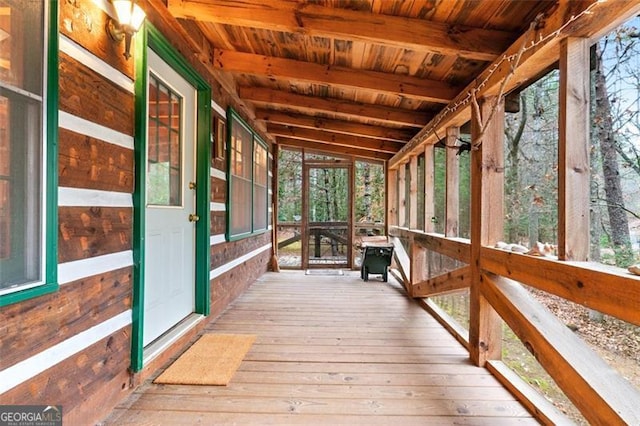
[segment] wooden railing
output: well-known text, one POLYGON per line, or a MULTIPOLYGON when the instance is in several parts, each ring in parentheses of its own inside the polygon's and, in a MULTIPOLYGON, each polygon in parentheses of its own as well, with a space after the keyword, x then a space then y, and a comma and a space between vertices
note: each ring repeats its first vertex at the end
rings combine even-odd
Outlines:
MULTIPOLYGON (((470 241, 391 226, 390 235, 395 247, 394 254, 399 273, 397 277, 402 281, 409 295, 420 300, 470 350, 468 336, 427 298, 457 290, 475 287, 524 344, 588 421, 593 424, 640 424, 640 392, 607 364, 582 340, 563 323, 533 298, 523 284, 527 285, 633 324, 640 325, 640 277, 630 275, 622 270, 588 262, 570 262, 515 253, 488 247, 482 247, 478 259, 472 259, 470 241), (425 261, 430 251, 463 262, 458 268, 439 275, 429 276, 425 261), (479 262, 481 273, 479 282, 472 282, 469 264, 479 262)), ((514 376, 499 359, 491 359, 486 366, 524 399, 524 403, 545 422, 555 423, 557 414, 547 406, 543 411, 540 406, 543 402, 521 383, 513 384, 514 376)))

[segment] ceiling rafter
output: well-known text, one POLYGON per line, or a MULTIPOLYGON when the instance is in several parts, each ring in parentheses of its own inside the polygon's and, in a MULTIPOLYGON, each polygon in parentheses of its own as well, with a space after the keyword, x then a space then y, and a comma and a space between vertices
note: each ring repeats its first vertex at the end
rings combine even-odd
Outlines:
POLYGON ((276 124, 267 124, 267 132, 273 135, 297 139, 319 142, 346 147, 354 147, 365 150, 395 154, 404 146, 404 143, 366 138, 327 131, 313 129, 294 127, 276 124))
POLYGON ((415 134, 415 130, 368 125, 350 121, 338 120, 301 114, 291 113, 283 111, 264 109, 257 109, 255 112, 256 119, 265 121, 269 123, 288 125, 305 128, 331 131, 349 135, 403 142, 409 141, 415 134))
POLYGON ((389 168, 394 169, 407 162, 409 158, 422 150, 424 145, 436 143, 438 138, 437 130, 450 126, 460 126, 470 119, 472 94, 478 98, 485 96, 496 96, 502 87, 505 93, 539 75, 544 70, 549 68, 557 59, 556 53, 562 40, 568 37, 588 37, 593 41, 610 31, 630 17, 640 12, 640 3, 632 0, 622 0, 606 3, 593 0, 580 2, 560 2, 550 15, 545 17, 544 25, 524 33, 505 51, 503 56, 488 67, 456 97, 446 109, 415 136, 389 163, 389 168), (518 66, 514 69, 506 58, 520 56, 518 66), (593 5, 598 5, 597 13, 584 13, 593 5), (601 26, 601 22, 609 22, 606 27, 601 26))
POLYGON ((515 38, 511 32, 464 26, 454 26, 444 23, 414 18, 393 16, 279 0, 246 0, 242 2, 229 2, 222 0, 168 0, 168 8, 173 15, 180 18, 195 19, 199 21, 305 34, 311 36, 317 36, 367 42, 397 48, 432 52, 444 55, 458 56, 481 61, 491 61, 498 57, 515 38))
POLYGON ((276 143, 283 146, 298 148, 302 148, 320 152, 335 154, 343 156, 351 156, 368 159, 388 161, 392 156, 393 154, 360 149, 353 147, 346 147, 319 142, 309 141, 284 137, 276 137, 276 143))
POLYGON ((397 108, 346 101, 338 99, 315 97, 259 87, 252 87, 242 86, 237 89, 239 97, 247 101, 259 104, 276 105, 308 113, 324 112, 338 115, 342 117, 353 118, 359 121, 366 120, 373 120, 390 123, 396 125, 408 126, 421 129, 434 115, 418 111, 402 110, 397 108))
POLYGON ((388 95, 428 102, 447 103, 453 99, 460 91, 462 87, 454 87, 445 82, 414 77, 405 75, 364 70, 320 64, 290 59, 273 57, 234 51, 215 49, 213 63, 215 68, 228 72, 267 76, 271 78, 320 84, 349 89, 371 90, 388 95))

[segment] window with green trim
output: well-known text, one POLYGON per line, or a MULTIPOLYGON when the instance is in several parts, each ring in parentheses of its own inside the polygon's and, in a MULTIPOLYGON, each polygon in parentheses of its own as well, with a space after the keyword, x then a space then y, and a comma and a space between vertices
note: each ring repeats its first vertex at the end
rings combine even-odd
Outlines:
MULTIPOLYGON (((47 170, 47 155, 51 155, 47 142, 57 122, 54 117, 47 117, 47 68, 57 68, 57 61, 47 61, 47 33, 55 18, 48 22, 49 9, 54 9, 57 2, 9 0, 0 0, 0 56, 0 304, 6 304, 45 292, 41 287, 46 287, 47 278, 47 208, 50 203, 47 176, 56 170, 47 170), (15 297, 22 292, 21 297, 15 297)), ((57 50, 57 44, 49 48, 57 50)))
POLYGON ((228 239, 236 239, 252 235, 267 230, 268 206, 268 151, 266 145, 244 121, 231 109, 228 114, 229 120, 229 181, 227 217, 228 239))

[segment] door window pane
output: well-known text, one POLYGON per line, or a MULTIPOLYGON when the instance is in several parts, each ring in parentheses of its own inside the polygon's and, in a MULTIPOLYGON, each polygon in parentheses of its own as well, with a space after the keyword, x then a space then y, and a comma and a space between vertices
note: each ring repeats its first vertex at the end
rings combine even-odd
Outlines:
POLYGON ((152 74, 149 79, 148 98, 148 136, 147 159, 147 204, 159 206, 182 206, 182 200, 182 112, 182 98, 159 80, 152 74))

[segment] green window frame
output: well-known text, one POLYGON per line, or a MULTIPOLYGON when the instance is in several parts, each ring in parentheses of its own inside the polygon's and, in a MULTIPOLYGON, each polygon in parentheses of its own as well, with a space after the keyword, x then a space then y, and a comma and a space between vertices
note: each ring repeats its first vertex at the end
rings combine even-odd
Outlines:
POLYGON ((232 241, 263 233, 268 230, 269 200, 269 175, 268 148, 266 144, 256 133, 231 107, 227 112, 228 122, 227 144, 228 162, 228 193, 226 210, 227 234, 227 240, 232 241))
POLYGON ((43 9, 34 11, 41 14, 42 36, 35 37, 33 27, 37 22, 23 19, 19 12, 11 17, 11 26, 19 30, 22 25, 26 30, 5 37, 4 43, 18 43, 3 51, 18 49, 24 52, 41 51, 42 74, 35 83, 26 80, 33 78, 32 66, 24 56, 17 66, 25 69, 25 84, 15 83, 8 74, 0 76, 0 98, 5 100, 5 124, 10 128, 4 130, 2 138, 10 151, 23 145, 16 142, 33 138, 30 150, 14 161, 24 161, 24 165, 29 167, 25 176, 20 176, 9 171, 4 171, 3 178, 7 188, 2 204, 10 213, 5 215, 7 236, 3 236, 4 259, 0 261, 0 306, 8 305, 53 292, 58 290, 57 275, 57 193, 58 83, 58 0, 51 0, 41 3, 9 2, 9 6, 16 5, 34 7, 41 5, 43 9), (32 190, 43 196, 24 202, 30 204, 25 208, 34 212, 31 219, 19 219, 11 200, 20 199, 19 194, 29 194, 32 190), (23 257, 22 278, 10 271, 17 262, 11 260, 18 250, 23 257), (13 124, 17 124, 21 118, 26 118, 25 132, 16 129, 16 135, 10 134, 13 124), (43 45, 30 48, 29 44, 34 42, 43 45), (39 172, 35 178, 30 172, 35 169, 39 172), (18 115, 18 119, 12 121, 11 114, 18 115))

